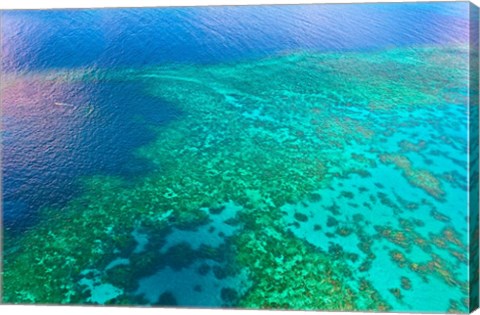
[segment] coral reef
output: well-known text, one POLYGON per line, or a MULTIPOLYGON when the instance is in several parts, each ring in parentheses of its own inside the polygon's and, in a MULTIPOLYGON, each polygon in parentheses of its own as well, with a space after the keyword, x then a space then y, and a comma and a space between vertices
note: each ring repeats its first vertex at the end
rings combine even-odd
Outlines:
POLYGON ((387 164, 393 163, 397 167, 403 171, 405 176, 411 184, 423 189, 431 195, 439 199, 443 197, 445 193, 441 186, 441 181, 428 170, 418 169, 413 168, 409 159, 401 154, 380 154, 379 157, 380 161, 387 164))
MULTIPOLYGON (((434 119, 437 111, 433 104, 443 104, 446 95, 456 98, 444 83, 461 87, 467 75, 466 63, 467 51, 463 46, 444 49, 425 47, 421 49, 392 49, 364 54, 353 52, 347 54, 294 52, 259 60, 212 65, 163 65, 140 69, 117 69, 109 71, 35 74, 35 80, 103 81, 142 82, 145 92, 172 105, 179 111, 179 116, 165 124, 150 126, 156 138, 134 153, 155 166, 151 172, 130 180, 112 176, 90 176, 80 179, 81 192, 62 209, 43 208, 36 228, 18 236, 5 231, 4 252, 4 301, 8 303, 36 303, 181 305, 181 297, 170 287, 150 298, 143 284, 168 271, 199 277, 213 277, 221 283, 214 306, 230 306, 250 308, 348 310, 405 310, 406 301, 422 290, 421 281, 434 278, 453 291, 465 286, 466 278, 456 268, 465 269, 466 238, 460 222, 455 225, 444 215, 464 192, 439 174, 448 171, 424 164, 421 154, 445 145, 463 160, 451 164, 462 172, 466 162, 466 151, 454 141, 428 136, 414 137, 410 128, 430 127, 429 119, 434 119), (397 282, 382 286, 378 264, 391 271, 397 282), (244 276, 249 278, 242 290, 230 284, 244 276), (405 200, 404 191, 412 192, 412 200, 405 200), (206 245, 201 239, 215 240, 206 245)), ((465 309, 464 303, 453 301, 450 306, 435 306, 439 311, 465 309)), ((464 113, 457 112, 445 118, 446 126, 455 126, 464 113)), ((187 286, 199 295, 207 290, 205 284, 191 283, 187 286)), ((440 128, 428 131, 437 136, 444 131, 440 128)))

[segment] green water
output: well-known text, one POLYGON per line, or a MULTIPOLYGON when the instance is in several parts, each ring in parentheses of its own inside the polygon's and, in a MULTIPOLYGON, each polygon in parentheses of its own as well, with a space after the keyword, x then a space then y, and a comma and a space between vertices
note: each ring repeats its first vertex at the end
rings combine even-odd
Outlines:
MULTIPOLYGON (((143 85, 145 93, 175 106, 179 116, 165 124, 151 127, 156 139, 133 153, 156 166, 153 171, 132 180, 111 176, 80 177, 81 193, 54 217, 51 209, 42 209, 43 216, 36 228, 14 237, 6 232, 4 264, 4 301, 10 303, 76 303, 242 307, 247 308, 464 312, 468 310, 467 228, 468 48, 455 46, 442 48, 394 49, 363 53, 331 53, 289 52, 266 59, 211 65, 176 65, 103 71, 96 73, 58 71, 34 74, 36 80, 130 82, 143 85)), ((20 76, 6 79, 6 85, 24 79, 20 76)))

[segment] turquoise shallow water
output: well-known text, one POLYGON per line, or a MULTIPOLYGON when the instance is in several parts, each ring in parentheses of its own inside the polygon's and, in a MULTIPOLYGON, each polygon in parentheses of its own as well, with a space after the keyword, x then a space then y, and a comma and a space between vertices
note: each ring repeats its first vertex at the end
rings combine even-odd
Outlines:
MULTIPOLYGON (((399 172, 390 166, 380 165, 367 171, 371 173, 366 178, 356 174, 346 176, 333 181, 330 187, 316 191, 323 200, 285 206, 286 222, 295 235, 327 251, 334 244, 339 244, 343 250, 357 254, 358 258, 352 263, 352 270, 361 270, 354 279, 357 284, 360 277, 368 277, 380 292, 387 292, 401 285, 402 276, 412 280, 412 290, 403 290, 401 299, 387 293, 385 297, 395 309, 407 311, 415 307, 417 311, 427 312, 435 308, 448 309, 450 301, 445 299, 439 292, 451 292, 452 300, 462 298, 460 287, 453 288, 436 277, 423 276, 412 270, 392 263, 391 251, 397 251, 399 247, 384 239, 373 240, 371 250, 376 257, 370 262, 367 253, 361 251, 359 247, 363 238, 375 238, 379 227, 400 231, 404 230, 406 225, 423 222, 423 225, 415 227, 415 237, 428 239, 432 233, 439 232, 447 226, 466 226, 466 176, 459 176, 458 183, 448 185, 448 192, 451 196, 447 202, 424 202, 429 199, 428 194, 411 185, 399 172), (432 218, 434 209, 449 209, 444 215, 449 215, 443 221, 432 218), (304 222, 298 222, 298 212, 309 218, 304 222), (340 228, 346 229, 344 235, 337 237, 340 228), (333 207, 338 208, 338 214, 328 210, 333 207), (407 204, 417 204, 410 208, 407 204)), ((437 150, 446 149, 443 144, 435 144, 435 141, 427 141, 425 135, 436 135, 429 125, 421 125, 419 117, 410 117, 404 120, 397 116, 397 123, 410 122, 421 126, 398 132, 383 143, 383 149, 393 148, 406 139, 414 143, 424 141, 428 144, 430 152, 437 150)), ((443 154, 446 156, 434 159, 432 164, 424 161, 428 153, 415 152, 405 153, 417 165, 445 174, 465 174, 466 169, 451 162, 451 157, 465 151, 464 145, 461 150, 449 149, 443 154)), ((404 247, 399 251, 420 264, 427 264, 432 260, 428 249, 413 245, 404 247)), ((455 271, 460 278, 468 277, 461 261, 454 259, 445 248, 436 248, 433 252, 448 261, 450 271, 455 271)), ((355 147, 354 151, 344 151, 347 156, 369 151, 367 148, 355 147)), ((439 115, 429 109, 415 113, 422 117, 439 115)), ((378 160, 378 154, 373 153, 365 156, 373 161, 378 160)), ((464 228, 460 233, 464 235, 463 242, 467 242, 466 233, 468 229, 464 228)), ((407 236, 406 244, 414 241, 407 236)), ((384 123, 387 117, 378 117, 384 123)), ((370 121, 375 119, 370 115, 370 121)), ((387 125, 392 128, 391 122, 387 125)))
POLYGON ((445 4, 217 8, 154 10, 106 10, 46 12, 7 12, 4 32, 10 31, 1 48, 7 52, 2 79, 4 203, 4 240, 3 301, 7 303, 40 303, 286 309, 463 312, 470 310, 469 241, 469 120, 473 110, 469 106, 469 8, 465 3, 445 4), (21 23, 29 19, 39 26, 56 25, 35 37, 36 49, 19 52, 31 29, 21 23), (328 35, 339 12, 354 19, 334 38, 328 35), (133 24, 132 33, 104 26, 115 16, 133 24), (268 29, 258 17, 287 17, 268 29), (78 57, 68 44, 88 38, 78 49, 78 57), (76 57, 67 63, 52 47, 76 57), (11 30, 27 28, 15 42, 11 30), (235 24, 239 13, 245 14, 245 25, 235 24), (79 53, 91 45, 97 48, 86 55, 79 53), (159 17, 158 23, 144 21, 151 16, 159 17), (176 22, 162 33, 158 27, 176 22), (374 12, 378 18, 362 24, 374 12), (353 32, 364 40, 356 42, 353 32), (384 26, 392 32, 381 33, 384 26))

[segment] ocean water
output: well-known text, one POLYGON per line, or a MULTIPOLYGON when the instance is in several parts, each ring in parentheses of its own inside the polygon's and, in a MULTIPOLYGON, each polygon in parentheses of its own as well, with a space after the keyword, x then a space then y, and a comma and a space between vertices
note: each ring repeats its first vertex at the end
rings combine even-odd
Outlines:
POLYGON ((220 307, 276 309, 466 312, 477 303, 469 298, 474 284, 467 266, 474 241, 469 238, 469 165, 469 120, 473 110, 469 106, 472 52, 470 43, 478 33, 471 27, 477 9, 465 2, 445 3, 217 7, 22 11, 1 11, 2 52, 1 93, 2 127, 3 303, 18 303, 220 307))

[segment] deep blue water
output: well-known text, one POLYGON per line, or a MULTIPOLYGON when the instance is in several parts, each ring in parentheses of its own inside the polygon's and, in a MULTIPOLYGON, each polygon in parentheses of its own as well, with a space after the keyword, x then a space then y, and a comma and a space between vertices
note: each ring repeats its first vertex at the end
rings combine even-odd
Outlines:
POLYGON ((466 32, 468 3, 379 4, 347 5, 324 5, 220 7, 79 10, 23 11, 4 12, 2 29, 3 41, 2 47, 4 72, 22 69, 38 69, 59 67, 97 66, 101 67, 124 66, 134 66, 167 62, 214 63, 263 56, 289 50, 310 49, 325 51, 361 50, 418 44, 453 43, 464 43, 468 36, 466 32))
MULTIPOLYGON (((338 51, 362 51, 400 46, 425 45, 444 43, 467 43, 468 3, 423 3, 417 4, 314 5, 286 6, 130 9, 64 10, 38 11, 2 11, 2 72, 6 74, 24 71, 85 67, 97 68, 134 67, 162 63, 217 63, 252 59, 295 50, 338 51)), ((60 209, 66 202, 79 193, 78 179, 83 176, 98 174, 112 174, 131 179, 136 175, 149 170, 151 166, 133 156, 134 149, 151 141, 154 137, 147 125, 166 123, 178 115, 171 105, 143 94, 141 84, 118 82, 113 83, 67 84, 46 87, 28 83, 7 91, 2 103, 3 181, 4 220, 6 228, 21 230, 33 222, 39 208, 48 206, 60 209), (75 108, 52 106, 54 102, 71 103, 75 108)))
POLYGON ((15 110, 10 110, 7 104, 3 118, 3 193, 5 228, 10 229, 22 229, 29 226, 37 210, 47 206, 60 209, 70 199, 80 193, 79 176, 110 174, 116 175, 130 181, 152 169, 148 162, 133 155, 134 148, 145 144, 154 139, 154 135, 149 126, 165 123, 178 114, 173 108, 160 100, 137 92, 141 89, 134 83, 115 82, 88 85, 80 84, 67 84, 63 86, 56 84, 50 89, 43 86, 38 87, 33 83, 17 90, 17 99, 26 96, 31 102, 17 105, 15 110), (53 106, 52 102, 61 102, 75 106, 53 106), (47 90, 50 94, 46 97, 39 89, 47 90))

